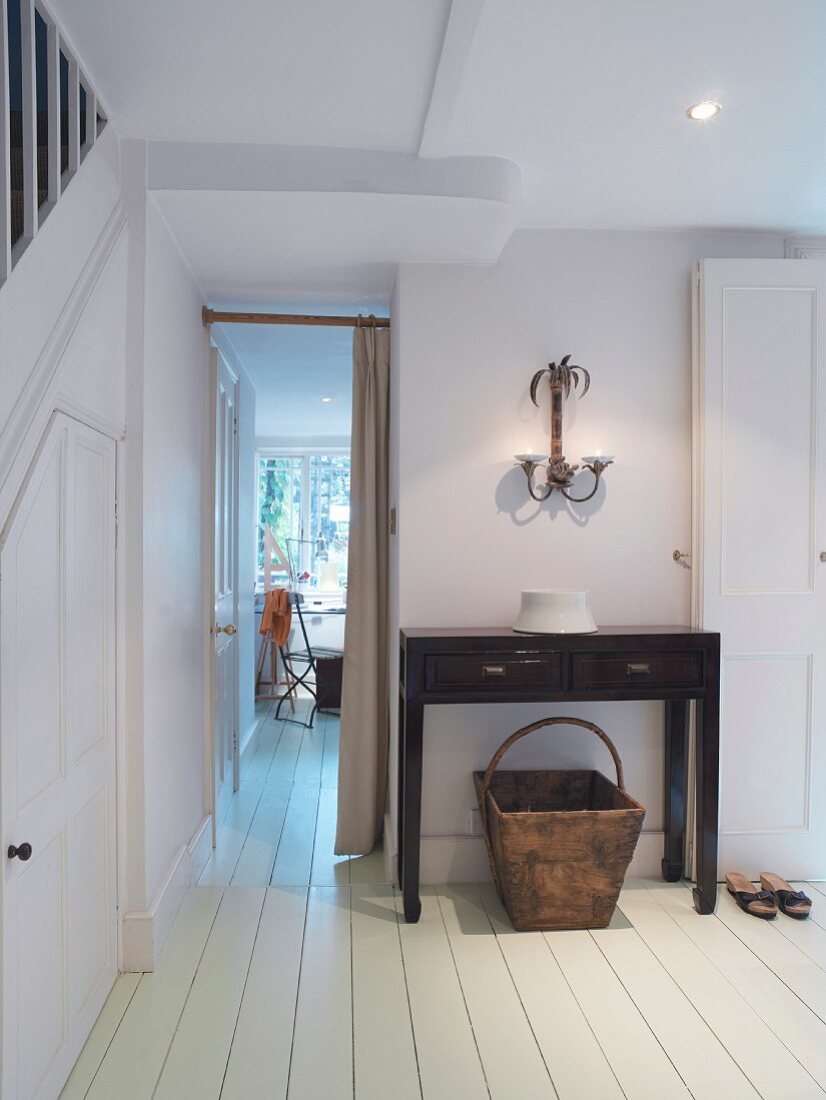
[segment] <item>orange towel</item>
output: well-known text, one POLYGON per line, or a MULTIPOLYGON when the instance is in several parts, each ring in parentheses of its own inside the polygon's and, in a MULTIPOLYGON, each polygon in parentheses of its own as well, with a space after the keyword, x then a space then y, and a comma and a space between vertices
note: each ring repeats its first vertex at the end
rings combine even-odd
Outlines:
POLYGON ((259 632, 263 635, 270 634, 277 645, 284 646, 289 636, 291 625, 291 608, 288 591, 284 588, 276 588, 267 592, 259 632))

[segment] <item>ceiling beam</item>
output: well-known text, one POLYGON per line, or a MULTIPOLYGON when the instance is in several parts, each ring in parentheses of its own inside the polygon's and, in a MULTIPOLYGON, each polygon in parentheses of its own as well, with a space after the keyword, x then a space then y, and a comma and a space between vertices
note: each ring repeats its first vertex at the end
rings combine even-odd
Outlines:
POLYGON ((442 149, 442 144, 452 117, 466 63, 484 4, 484 0, 452 0, 441 51, 435 74, 428 107, 423 124, 418 150, 419 156, 432 156, 442 149))

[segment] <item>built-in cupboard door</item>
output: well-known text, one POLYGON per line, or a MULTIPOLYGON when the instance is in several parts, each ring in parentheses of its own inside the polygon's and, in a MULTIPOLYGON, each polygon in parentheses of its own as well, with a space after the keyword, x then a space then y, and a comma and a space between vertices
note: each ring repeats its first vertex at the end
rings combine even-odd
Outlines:
POLYGON ((774 870, 789 879, 826 876, 826 585, 826 263, 791 260, 707 260, 698 272, 695 353, 694 599, 696 619, 701 626, 720 631, 722 643, 720 873, 737 868, 753 878, 760 870, 774 870))
POLYGON ((2 1096, 22 1100, 57 1097, 117 975, 115 764, 115 446, 111 440, 59 413, 52 421, 3 535, 0 553, 0 764, 2 768, 2 1096))

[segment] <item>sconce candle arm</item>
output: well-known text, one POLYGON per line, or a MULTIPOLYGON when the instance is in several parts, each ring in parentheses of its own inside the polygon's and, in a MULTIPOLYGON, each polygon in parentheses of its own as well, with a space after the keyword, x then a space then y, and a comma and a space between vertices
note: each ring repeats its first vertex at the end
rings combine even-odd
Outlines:
POLYGON ((577 503, 582 503, 591 499, 596 493, 599 486, 602 473, 611 462, 606 462, 596 461, 592 464, 586 463, 582 469, 589 469, 594 475, 595 479, 593 487, 590 493, 582 497, 575 497, 563 488, 559 489, 568 500, 577 503))

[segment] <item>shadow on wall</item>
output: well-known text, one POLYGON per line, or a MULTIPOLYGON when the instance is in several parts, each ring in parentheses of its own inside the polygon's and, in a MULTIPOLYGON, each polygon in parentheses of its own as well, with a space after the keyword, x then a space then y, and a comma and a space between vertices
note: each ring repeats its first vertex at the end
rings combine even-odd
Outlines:
MULTIPOLYGON (((562 513, 566 513, 577 526, 586 527, 591 517, 602 509, 606 496, 606 483, 602 479, 595 495, 587 501, 580 503, 570 501, 559 492, 552 493, 548 500, 540 503, 533 501, 529 495, 524 472, 519 466, 514 465, 501 478, 496 488, 495 497, 497 512, 509 514, 512 523, 518 527, 524 527, 536 521, 544 514, 552 521, 562 513)), ((590 471, 586 470, 578 474, 570 491, 584 496, 593 486, 593 476, 590 471)))

